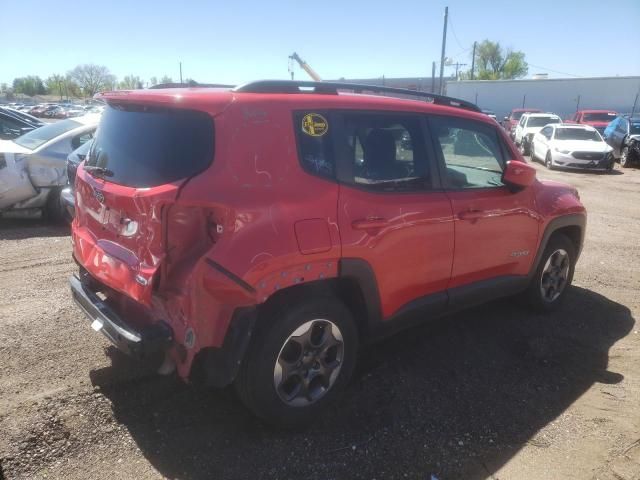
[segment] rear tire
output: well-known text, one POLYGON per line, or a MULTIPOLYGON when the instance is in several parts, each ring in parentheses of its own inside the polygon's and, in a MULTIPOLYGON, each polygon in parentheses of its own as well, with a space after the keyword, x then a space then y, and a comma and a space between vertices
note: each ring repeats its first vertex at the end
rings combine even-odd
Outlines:
POLYGON ((539 312, 547 312, 557 309, 565 298, 567 289, 572 282, 576 259, 576 248, 569 238, 562 234, 553 234, 546 246, 535 273, 525 293, 530 307, 539 312))
POLYGON ((47 202, 44 208, 44 215, 47 220, 52 223, 59 224, 65 222, 67 217, 65 208, 61 200, 60 191, 61 193, 61 188, 53 188, 50 192, 47 198, 47 202))
POLYGON ((258 320, 258 327, 234 384, 240 400, 256 415, 274 426, 288 428, 301 428, 316 420, 319 414, 344 391, 352 375, 356 362, 358 346, 358 335, 351 313, 343 303, 331 296, 288 302, 258 320))

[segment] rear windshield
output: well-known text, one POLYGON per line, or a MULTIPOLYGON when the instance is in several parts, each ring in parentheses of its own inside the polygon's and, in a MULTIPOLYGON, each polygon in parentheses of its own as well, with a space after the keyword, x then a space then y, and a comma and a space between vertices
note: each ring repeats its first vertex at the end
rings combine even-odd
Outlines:
POLYGON ((104 112, 86 164, 101 167, 108 170, 107 181, 131 187, 151 187, 169 183, 195 175, 208 167, 213 160, 214 136, 214 128, 212 118, 204 112, 136 106, 131 107, 108 106, 104 112))
POLYGON ((79 127, 83 124, 72 120, 64 120, 57 122, 48 124, 44 126, 35 129, 13 140, 14 142, 23 147, 33 150, 39 147, 45 143, 69 131, 79 127))
POLYGON ((560 123, 560 119, 557 117, 530 117, 527 123, 527 127, 542 127, 548 124, 560 123))
POLYGON ((600 112, 596 113, 586 113, 582 116, 584 121, 593 121, 610 122, 616 117, 615 113, 600 112))
POLYGON ((555 138, 558 140, 584 140, 600 142, 602 140, 599 134, 594 130, 590 130, 579 128, 556 128, 555 138))

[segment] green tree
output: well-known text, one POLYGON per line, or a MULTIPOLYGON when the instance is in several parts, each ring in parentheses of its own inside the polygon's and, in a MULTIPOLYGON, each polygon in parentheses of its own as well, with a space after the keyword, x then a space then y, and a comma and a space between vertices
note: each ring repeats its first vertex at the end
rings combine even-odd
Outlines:
POLYGON ((1 83, 0 86, 0 93, 3 93, 7 92, 9 88, 7 83, 1 83))
POLYGON ((37 76, 28 76, 24 77, 15 78, 13 82, 13 89, 15 93, 21 93, 30 96, 45 94, 46 90, 43 82, 41 78, 37 76))
POLYGON ((64 79, 64 83, 65 93, 67 97, 82 97, 82 89, 78 83, 68 74, 64 79))
POLYGON ((124 77, 124 79, 118 83, 118 89, 124 90, 141 89, 143 84, 141 79, 137 76, 129 75, 124 77))
POLYGON ((45 84, 48 94, 53 95, 51 94, 59 95, 61 100, 65 92, 66 82, 66 78, 59 74, 52 74, 45 80, 45 84))
POLYGON ((84 95, 92 97, 98 92, 108 89, 115 83, 115 76, 111 74, 107 67, 93 64, 86 64, 77 66, 67 74, 75 83, 84 95))
MULTIPOLYGON (((524 77, 528 72, 528 65, 525 59, 525 54, 520 51, 513 51, 510 49, 503 49, 499 42, 493 42, 486 39, 477 45, 475 56, 475 71, 474 78, 480 80, 512 79, 524 77)), ((467 79, 471 78, 471 70, 463 74, 463 78, 467 79)))
POLYGON ((166 75, 164 75, 160 80, 159 84, 173 83, 173 82, 172 78, 166 75))
POLYGON ((154 76, 150 78, 149 83, 152 87, 153 86, 158 84, 158 80, 157 77, 154 76))

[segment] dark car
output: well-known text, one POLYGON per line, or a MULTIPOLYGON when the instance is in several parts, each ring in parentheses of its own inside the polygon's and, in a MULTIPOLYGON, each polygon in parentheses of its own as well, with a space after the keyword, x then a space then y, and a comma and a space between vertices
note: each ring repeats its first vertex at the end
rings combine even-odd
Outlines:
POLYGON ((70 220, 75 216, 75 198, 74 187, 76 172, 79 165, 82 161, 84 161, 89 152, 92 142, 92 140, 84 143, 78 148, 68 155, 67 160, 67 168, 68 186, 63 189, 60 194, 61 202, 70 220))
POLYGON ((34 125, 33 123, 26 120, 17 115, 10 109, 0 107, 0 139, 4 140, 8 140, 16 138, 38 127, 38 125, 34 125))
POLYGON ((11 108, 0 107, 0 110, 2 110, 9 114, 14 116, 26 122, 32 124, 36 128, 45 124, 44 122, 33 116, 27 113, 11 108))
POLYGON ((620 161, 620 165, 624 168, 629 167, 632 163, 636 163, 640 162, 640 150, 637 145, 640 140, 640 116, 623 115, 618 117, 607 126, 604 131, 604 139, 613 149, 613 156, 620 161))

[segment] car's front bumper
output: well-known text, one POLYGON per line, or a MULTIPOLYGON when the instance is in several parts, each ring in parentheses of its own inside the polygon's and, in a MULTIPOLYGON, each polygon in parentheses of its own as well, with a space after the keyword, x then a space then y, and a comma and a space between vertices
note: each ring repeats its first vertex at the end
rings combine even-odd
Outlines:
POLYGON ((556 152, 552 155, 552 162, 554 166, 562 168, 573 169, 578 169, 582 170, 586 169, 593 170, 607 170, 612 168, 614 161, 612 156, 608 156, 603 159, 595 160, 588 160, 576 159, 570 154, 563 154, 556 152))
POLYGON ((165 322, 159 322, 148 326, 143 329, 137 329, 131 326, 123 319, 98 296, 96 292, 77 276, 71 276, 69 281, 73 299, 84 312, 91 324, 93 329, 102 333, 120 350, 133 356, 140 357, 156 352, 166 350, 171 344, 173 337, 171 328, 165 322))

